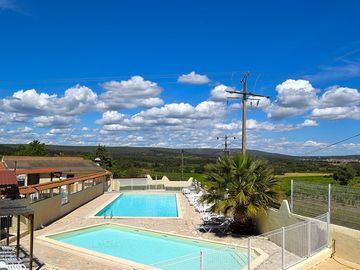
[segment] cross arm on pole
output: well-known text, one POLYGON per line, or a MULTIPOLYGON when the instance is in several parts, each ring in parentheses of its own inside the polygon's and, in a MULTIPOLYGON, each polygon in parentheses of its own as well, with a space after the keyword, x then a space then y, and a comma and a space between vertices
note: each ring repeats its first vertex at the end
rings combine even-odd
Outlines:
MULTIPOLYGON (((226 90, 226 92, 233 94, 243 95, 248 96, 260 97, 264 97, 270 99, 270 96, 267 96, 253 93, 249 92, 244 93, 244 92, 233 90, 226 90)), ((235 99, 238 97, 229 97, 227 98, 235 99)))

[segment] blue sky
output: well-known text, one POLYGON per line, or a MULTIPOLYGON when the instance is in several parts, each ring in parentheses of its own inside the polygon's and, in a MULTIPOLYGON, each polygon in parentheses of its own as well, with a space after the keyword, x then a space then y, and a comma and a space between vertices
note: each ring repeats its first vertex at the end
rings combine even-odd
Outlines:
MULTIPOLYGON (((228 134, 240 138, 232 142, 232 147, 240 147, 241 115, 240 106, 235 102, 226 103, 227 89, 241 89, 239 81, 244 71, 250 71, 248 90, 272 97, 270 101, 264 99, 248 104, 248 148, 297 155, 309 154, 322 147, 360 132, 360 44, 358 11, 360 7, 359 1, 26 1, 0 0, 0 143, 24 143, 37 139, 49 144, 93 145, 98 144, 113 145, 178 147, 222 147, 216 137, 228 134)), ((315 154, 360 154, 360 139, 354 139, 315 154)))

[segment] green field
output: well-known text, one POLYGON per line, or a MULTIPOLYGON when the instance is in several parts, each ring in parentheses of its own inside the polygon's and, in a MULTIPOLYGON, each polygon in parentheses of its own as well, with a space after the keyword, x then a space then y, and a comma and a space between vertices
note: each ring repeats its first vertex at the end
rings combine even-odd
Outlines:
MULTIPOLYGON (((277 177, 278 183, 278 188, 277 188, 281 196, 280 199, 286 198, 286 197, 290 195, 291 184, 291 180, 303 182, 307 183, 326 184, 332 184, 339 185, 339 182, 335 180, 330 176, 298 176, 294 177, 277 177)), ((355 178, 351 180, 347 186, 355 187, 356 188, 360 188, 360 177, 355 177, 355 178)))
MULTIPOLYGON (((339 185, 339 182, 333 179, 330 175, 320 176, 316 174, 312 176, 307 175, 305 176, 276 176, 278 183, 277 189, 280 194, 279 200, 286 198, 290 195, 291 180, 307 183, 326 184, 330 184, 339 185)), ((183 176, 183 180, 185 181, 192 177, 201 182, 203 186, 210 184, 205 180, 205 175, 200 173, 192 173, 184 172, 183 176)), ((168 173, 170 172, 152 172, 151 174, 154 179, 156 174, 160 178, 165 174, 169 179, 173 181, 177 181, 181 180, 181 173, 174 172, 168 173)), ((351 180, 347 186, 349 187, 360 188, 360 177, 356 177, 351 180)))

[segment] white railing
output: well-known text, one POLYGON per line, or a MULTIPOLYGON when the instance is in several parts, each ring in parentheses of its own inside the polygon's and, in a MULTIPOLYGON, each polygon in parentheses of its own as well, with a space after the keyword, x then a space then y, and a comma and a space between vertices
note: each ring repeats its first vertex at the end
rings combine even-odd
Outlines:
POLYGON ((312 256, 322 250, 328 247, 329 223, 329 214, 327 213, 320 216, 298 223, 285 227, 257 236, 251 237, 251 241, 252 246, 262 246, 266 251, 268 258, 255 268, 251 267, 250 269, 262 269, 271 270, 286 269, 312 256))
POLYGON ((190 187, 193 183, 192 177, 187 181, 171 181, 164 176, 162 180, 153 180, 149 178, 137 178, 117 179, 113 179, 114 183, 114 190, 119 191, 127 191, 148 190, 160 190, 177 191, 181 191, 185 187, 190 187))

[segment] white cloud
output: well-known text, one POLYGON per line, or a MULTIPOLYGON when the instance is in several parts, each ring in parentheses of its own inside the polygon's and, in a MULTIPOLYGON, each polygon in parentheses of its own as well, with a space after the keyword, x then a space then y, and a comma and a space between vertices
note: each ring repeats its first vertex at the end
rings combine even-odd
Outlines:
POLYGON ((271 105, 266 108, 265 107, 265 112, 267 112, 267 114, 268 118, 275 119, 282 119, 291 117, 295 116, 300 115, 306 112, 306 109, 293 107, 286 107, 278 106, 277 104, 273 103, 271 105))
POLYGON ((356 89, 345 87, 334 86, 325 90, 324 94, 322 95, 320 99, 319 106, 323 108, 332 107, 349 107, 357 105, 360 103, 360 92, 356 89))
POLYGON ((327 144, 311 140, 307 140, 309 141, 305 141, 302 145, 305 147, 315 147, 317 148, 326 146, 327 144))
POLYGON ((35 125, 38 127, 42 128, 55 127, 69 127, 73 124, 79 123, 80 122, 79 119, 76 118, 71 116, 38 116, 40 117, 35 117, 33 120, 35 125))
POLYGON ((224 102, 227 101, 228 97, 233 96, 235 95, 233 95, 228 93, 227 91, 231 91, 236 90, 232 88, 222 84, 221 84, 219 85, 218 85, 211 90, 211 95, 210 99, 214 101, 224 102))
POLYGON ((32 133, 33 131, 33 129, 29 127, 25 127, 27 126, 23 127, 22 127, 14 129, 9 130, 5 133, 10 134, 14 134, 16 135, 21 134, 25 134, 32 133))
POLYGON ((63 114, 68 115, 76 115, 90 111, 96 106, 97 96, 92 90, 84 86, 77 85, 66 90, 63 97, 59 97, 56 95, 50 95, 46 93, 39 93, 34 89, 16 91, 11 97, 5 98, 0 101, 1 106, 3 111, 11 112, 28 116, 63 114))
POLYGON ((317 94, 317 90, 311 85, 309 81, 303 80, 292 80, 290 79, 280 84, 276 88, 277 93, 277 98, 275 102, 268 106, 263 109, 268 113, 268 118, 280 119, 293 116, 300 115, 304 113, 308 110, 316 106, 318 102, 317 94))
POLYGON ((311 111, 311 117, 314 118, 334 120, 343 119, 360 119, 360 93, 357 89, 345 87, 335 86, 330 87, 324 90, 323 94, 319 98, 317 95, 317 91, 308 81, 302 80, 287 80, 275 88, 278 93, 276 101, 263 109, 267 114, 268 117, 274 119, 281 119, 305 114, 307 112, 311 111))
POLYGON ((248 120, 247 121, 247 129, 252 130, 262 131, 279 132, 295 130, 301 129, 307 127, 313 127, 319 125, 316 121, 308 119, 303 122, 304 123, 296 124, 276 124, 268 122, 258 122, 258 121, 254 119, 250 119, 248 120))
POLYGON ((119 122, 124 119, 125 119, 126 116, 125 115, 120 113, 116 111, 107 111, 102 114, 102 118, 98 120, 96 120, 96 123, 100 125, 107 125, 119 122))
POLYGON ((184 74, 180 76, 179 77, 177 81, 181 83, 194 84, 206 84, 210 82, 209 78, 205 75, 201 75, 194 72, 196 71, 193 71, 188 74, 184 74))
POLYGON ((312 111, 312 117, 317 118, 333 120, 345 119, 349 119, 360 120, 360 108, 356 106, 351 106, 349 107, 337 107, 321 108, 317 108, 312 111))
POLYGON ((359 108, 360 101, 360 92, 356 89, 345 87, 334 86, 326 89, 320 98, 317 107, 313 109, 311 114, 313 118, 318 118, 331 120, 348 119, 360 120, 360 106, 359 108))
POLYGON ((159 96, 162 90, 156 83, 150 81, 144 80, 144 78, 140 76, 132 76, 129 80, 125 81, 112 81, 102 84, 102 86, 106 91, 100 95, 100 99, 101 103, 97 106, 101 109, 106 110, 112 110, 127 109, 143 107, 147 108, 162 105, 164 102, 159 96))
POLYGON ((14 93, 12 97, 6 98, 1 101, 2 109, 6 111, 26 114, 30 114, 32 115, 41 113, 47 110, 50 110, 51 106, 50 105, 54 103, 57 97, 56 95, 49 95, 46 93, 38 93, 34 88, 30 90, 21 90, 14 93))
POLYGON ((309 81, 303 80, 293 80, 289 79, 284 82, 276 87, 276 91, 278 92, 277 99, 276 103, 280 106, 284 107, 307 108, 311 107, 316 105, 317 100, 316 89, 311 85, 309 81))
POLYGON ((50 129, 50 131, 46 134, 49 135, 61 135, 65 134, 70 135, 70 133, 74 130, 70 128, 52 128, 54 129, 50 129))
POLYGON ((53 108, 55 112, 68 115, 77 115, 94 110, 98 101, 98 97, 96 93, 95 93, 89 88, 85 86, 77 85, 71 88, 70 88, 65 91, 64 97, 58 99, 54 105, 53 103, 53 108))
POLYGON ((302 124, 299 124, 303 127, 309 127, 318 126, 318 124, 315 120, 309 119, 305 120, 302 124))
POLYGON ((103 114, 102 118, 96 121, 97 124, 106 124, 105 130, 125 130, 125 127, 131 128, 138 127, 153 127, 155 128, 159 126, 181 126, 190 128, 194 128, 201 123, 202 120, 219 122, 226 115, 225 105, 212 101, 204 101, 195 106, 195 107, 187 103, 177 103, 167 104, 159 108, 152 108, 138 113, 132 116, 126 116, 115 111, 110 111, 103 114))

